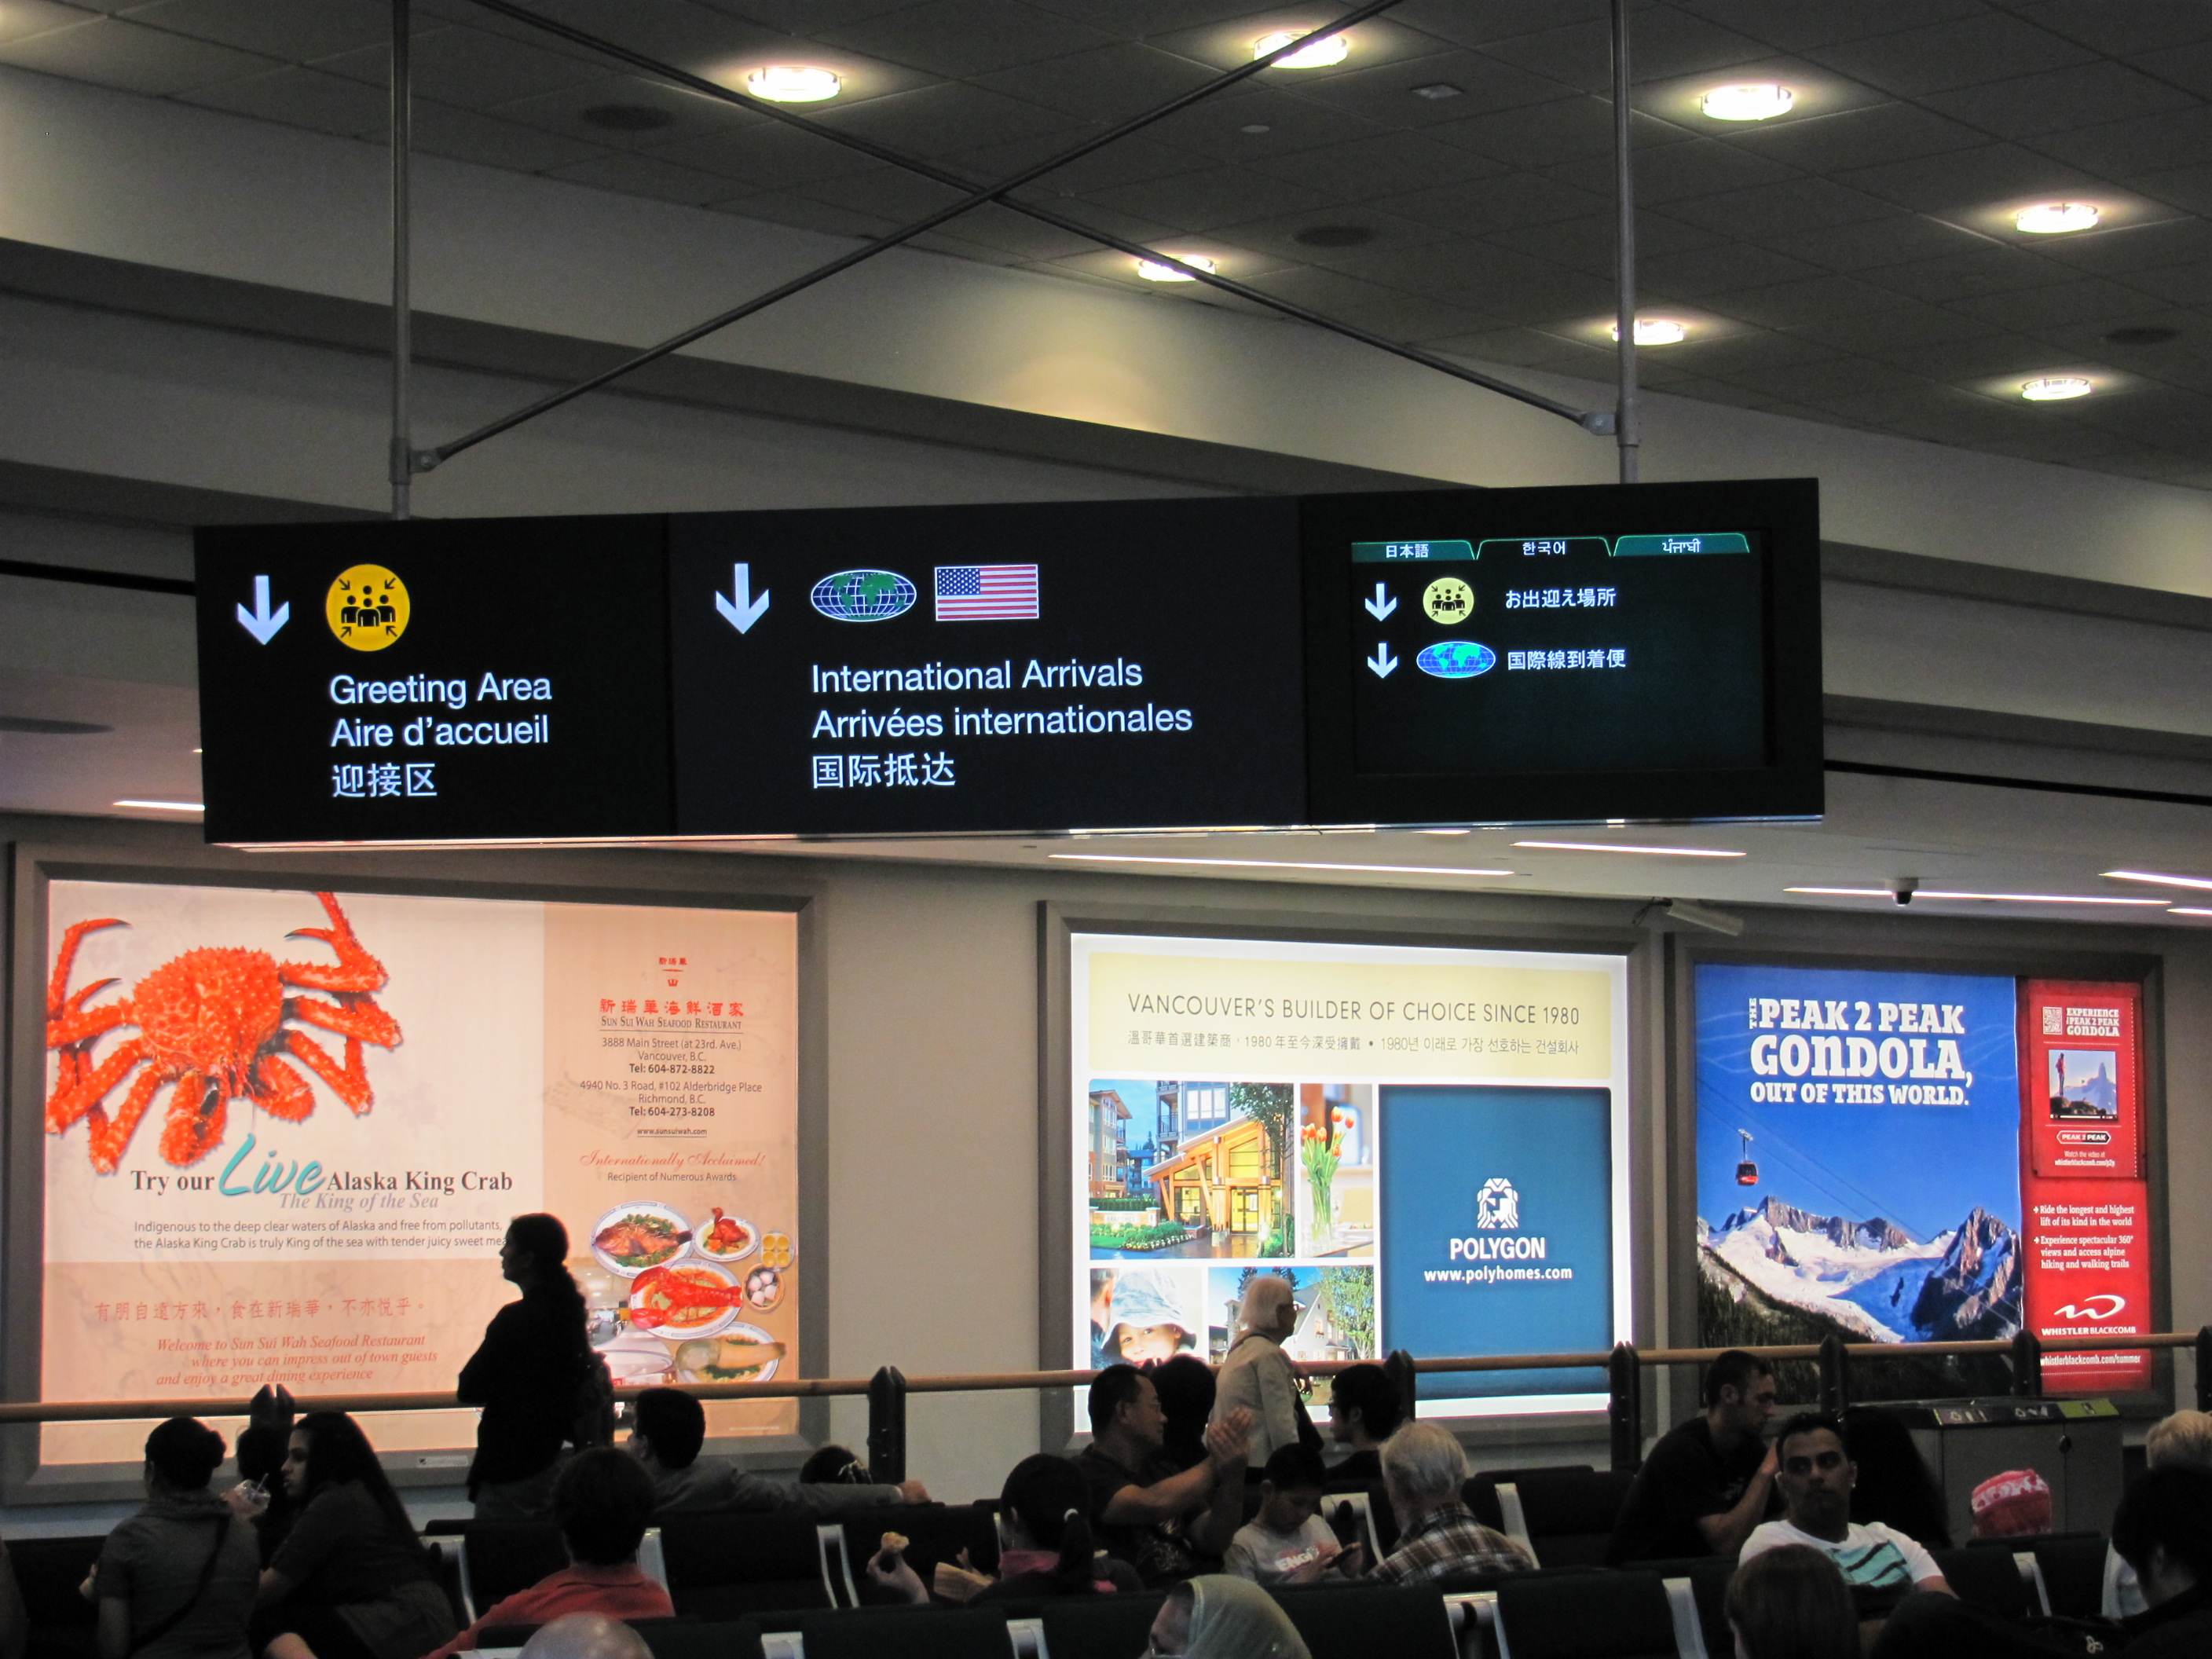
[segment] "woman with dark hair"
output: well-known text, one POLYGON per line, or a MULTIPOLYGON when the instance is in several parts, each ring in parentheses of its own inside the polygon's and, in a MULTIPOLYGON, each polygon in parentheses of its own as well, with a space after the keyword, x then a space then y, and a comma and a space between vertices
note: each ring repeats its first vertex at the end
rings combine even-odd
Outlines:
POLYGON ((318 1411, 302 1418, 291 1431, 283 1477, 300 1512, 289 1534, 261 1576, 256 1633, 263 1659, 417 1659, 452 1638, 459 1626, 407 1514, 360 1427, 345 1413, 318 1411))
POLYGON ((593 1358, 588 1345, 584 1298, 565 1264, 569 1242, 561 1221, 548 1213, 519 1215, 510 1222, 500 1253, 501 1275, 522 1292, 520 1298, 503 1306, 489 1324, 483 1342, 459 1375, 457 1391, 462 1402, 483 1407, 467 1486, 478 1519, 528 1519, 550 1517, 562 1444, 573 1434, 580 1390, 593 1358))
MULTIPOLYGON (((1087 1515, 1087 1486, 1081 1472, 1070 1459, 1041 1453, 1024 1460, 1011 1471, 1002 1488, 999 1524, 1001 1544, 999 1579, 988 1583, 970 1575, 966 1583, 983 1586, 967 1599, 972 1604, 1139 1590, 1142 1582, 1127 1564, 1097 1553, 1087 1515)), ((918 1605, 930 1599, 918 1575, 895 1550, 885 1549, 871 1558, 866 1568, 874 1586, 918 1605)))
POLYGON ((85 1591, 97 1605, 96 1649, 100 1659, 245 1659, 260 1558, 252 1531, 209 1486, 226 1452, 222 1437, 193 1419, 173 1418, 158 1425, 147 1438, 143 1478, 149 1503, 109 1534, 85 1591))
POLYGON ((1859 1659, 1861 1644, 1858 1614, 1850 1592, 1834 1562, 1820 1552, 1802 1546, 1784 1546, 1759 1553, 1743 1564, 1729 1583, 1724 1605, 1740 1659, 1859 1659))

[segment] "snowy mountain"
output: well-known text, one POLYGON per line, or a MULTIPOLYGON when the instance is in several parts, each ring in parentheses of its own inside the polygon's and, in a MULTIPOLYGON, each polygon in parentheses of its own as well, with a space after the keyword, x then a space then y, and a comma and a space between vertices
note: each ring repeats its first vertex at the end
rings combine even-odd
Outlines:
POLYGON ((2010 1227, 1977 1206, 1958 1227, 1922 1243, 1881 1217, 1861 1221, 1811 1214, 1771 1197, 1754 1208, 1736 1212, 1705 1232, 1704 1247, 1738 1276, 1776 1302, 1826 1318, 1849 1335, 1887 1343, 2008 1337, 2021 1327, 2020 1243, 2010 1227))
POLYGON ((2069 1080, 2063 1089, 2063 1098, 2088 1104, 2110 1115, 2118 1114, 2116 1083, 2101 1063, 2094 1077, 2069 1080))

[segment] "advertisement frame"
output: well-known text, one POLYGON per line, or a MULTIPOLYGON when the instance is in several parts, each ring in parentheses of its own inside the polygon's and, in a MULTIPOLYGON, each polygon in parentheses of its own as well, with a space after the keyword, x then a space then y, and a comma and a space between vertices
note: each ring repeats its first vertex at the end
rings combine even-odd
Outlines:
MULTIPOLYGON (((1492 917, 1434 922, 1397 917, 1317 925, 1310 913, 1164 905, 1076 904, 1048 899, 1038 901, 1038 1364, 1042 1370, 1066 1370, 1067 1289, 1074 1267, 1072 1191, 1067 1174, 1074 1150, 1067 1091, 1073 1062, 1073 935, 1082 933, 1619 956, 1625 965, 1626 1015, 1620 1033, 1627 1089, 1625 1252, 1630 1328, 1639 1345, 1652 1341, 1659 1268, 1654 1261, 1665 1197, 1657 1152, 1664 1143, 1662 987, 1657 936, 1642 927, 1583 920, 1492 917)), ((1595 1410, 1507 1417, 1486 1416, 1436 1419, 1497 1444, 1584 1443, 1603 1438, 1605 1412, 1595 1410)), ((1044 1389, 1038 1419, 1042 1451, 1064 1453, 1088 1434, 1074 1416, 1074 1389, 1044 1389)))
MULTIPOLYGON (((1967 943, 1953 936, 1915 948, 1911 944, 1792 939, 1769 945, 1706 942, 1672 935, 1665 969, 1669 989, 1668 1075, 1671 1103, 1665 1177, 1670 1230, 1681 1237, 1668 1240, 1666 1340, 1674 1346, 1698 1346, 1696 1251, 1684 1247, 1699 1208, 1697 1189, 1697 1044, 1696 969, 1706 964, 2005 975, 2022 982, 2036 979, 2129 981, 2141 987, 2143 1132, 2154 1329, 2165 1330, 2171 1322, 2164 1052, 2163 958, 2138 951, 2072 950, 2037 943, 1967 943)), ((2154 1349, 2150 1389, 2109 1396, 2128 1415, 2162 1415, 2175 1397, 2171 1352, 2154 1349)), ((1676 1419, 1685 1413, 1681 1401, 1694 1399, 1698 1383, 1686 1367, 1669 1382, 1676 1419)))
MULTIPOLYGON (((812 1267, 800 1295, 799 1323, 804 1374, 823 1375, 830 1337, 826 1055, 826 972, 818 906, 807 892, 733 892, 582 881, 471 879, 356 870, 328 854, 257 855, 247 863, 220 848, 85 848, 21 842, 12 847, 8 872, 8 982, 15 993, 7 1030, 9 1055, 3 1084, 8 1118, 0 1145, 0 1237, 7 1254, 0 1281, 0 1319, 8 1329, 33 1334, 9 1345, 0 1369, 0 1400, 36 1402, 41 1387, 45 1221, 45 994, 49 884, 56 881, 139 882, 209 888, 332 890, 397 896, 785 913, 796 919, 798 1178, 800 1257, 812 1267)), ((141 1494, 136 1463, 40 1465, 37 1425, 0 1428, 0 1501, 11 1504, 134 1500, 141 1494)), ((716 1448, 744 1462, 789 1463, 829 1434, 827 1401, 801 1401, 799 1434, 730 1442, 716 1448)), ((458 1486, 457 1468, 394 1462, 386 1470, 398 1487, 458 1486)), ((414 1460, 471 1449, 459 1446, 405 1455, 414 1460)))

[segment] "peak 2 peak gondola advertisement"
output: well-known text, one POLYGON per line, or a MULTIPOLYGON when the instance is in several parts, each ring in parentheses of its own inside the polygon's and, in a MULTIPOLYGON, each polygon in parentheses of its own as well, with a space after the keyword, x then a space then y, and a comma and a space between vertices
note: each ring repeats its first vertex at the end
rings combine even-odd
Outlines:
MULTIPOLYGON (((1707 1346, 1811 1343, 1837 1333, 1847 1342, 1897 1344, 2009 1339, 2025 1328, 2044 1337, 2134 1335, 2154 1330, 2144 1135, 2140 986, 1973 975, 1705 963, 1696 971, 1698 1341, 1707 1346)), ((2046 1354, 2042 1362, 2047 1394, 2139 1392, 2153 1384, 2147 1351, 2046 1354)), ((1864 1384, 1890 1397, 2003 1389, 2003 1362, 1930 1358, 1892 1361, 1864 1384)))

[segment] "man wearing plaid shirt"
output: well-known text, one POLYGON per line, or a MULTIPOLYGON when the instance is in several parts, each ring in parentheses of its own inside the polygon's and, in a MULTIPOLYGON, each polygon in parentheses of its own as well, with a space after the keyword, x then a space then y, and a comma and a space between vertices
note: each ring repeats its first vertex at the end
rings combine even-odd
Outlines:
POLYGON ((1382 1448, 1381 1458, 1385 1486, 1401 1528, 1397 1549, 1376 1566, 1369 1577, 1382 1583, 1429 1583, 1463 1575, 1512 1573, 1530 1571, 1535 1565, 1514 1540, 1480 1522, 1462 1500, 1461 1492, 1468 1474, 1464 1455, 1455 1438, 1435 1423, 1415 1421, 1399 1429, 1382 1448))

